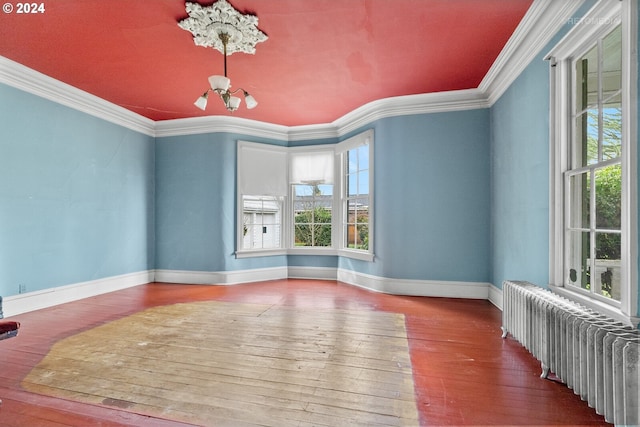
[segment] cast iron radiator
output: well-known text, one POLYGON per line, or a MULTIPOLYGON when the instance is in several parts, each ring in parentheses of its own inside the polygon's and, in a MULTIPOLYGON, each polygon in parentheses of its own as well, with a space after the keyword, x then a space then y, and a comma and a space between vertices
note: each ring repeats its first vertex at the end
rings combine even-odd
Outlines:
POLYGON ((542 378, 547 378, 550 371, 576 393, 609 422, 619 425, 640 425, 640 364, 639 360, 640 344, 640 331, 530 283, 518 281, 504 281, 503 286, 503 338, 510 334, 540 361, 542 366, 542 378))

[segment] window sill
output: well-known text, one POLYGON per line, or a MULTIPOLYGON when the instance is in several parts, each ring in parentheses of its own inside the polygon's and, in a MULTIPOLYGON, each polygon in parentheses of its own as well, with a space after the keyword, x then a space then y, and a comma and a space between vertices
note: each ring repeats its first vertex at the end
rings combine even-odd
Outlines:
POLYGON ((287 250, 279 248, 277 249, 270 249, 248 250, 236 251, 235 255, 237 259, 257 257, 276 256, 287 255, 287 250))
POLYGON ((339 256, 348 258, 361 260, 364 261, 373 262, 375 257, 373 253, 361 251, 350 250, 346 249, 343 249, 338 251, 339 256))
POLYGON ((336 249, 327 247, 311 248, 313 247, 295 247, 287 250, 287 255, 300 255, 323 256, 337 256, 338 252, 336 249))
POLYGON ((270 249, 248 250, 236 251, 235 255, 237 259, 273 256, 291 255, 314 256, 337 256, 371 262, 373 261, 375 257, 373 253, 350 250, 340 250, 332 248, 291 248, 289 249, 270 249))
POLYGON ((639 318, 623 313, 618 307, 611 305, 568 288, 554 285, 549 285, 549 289, 555 293, 575 302, 581 304, 602 314, 610 317, 615 320, 617 320, 634 327, 638 327, 640 320, 639 318))

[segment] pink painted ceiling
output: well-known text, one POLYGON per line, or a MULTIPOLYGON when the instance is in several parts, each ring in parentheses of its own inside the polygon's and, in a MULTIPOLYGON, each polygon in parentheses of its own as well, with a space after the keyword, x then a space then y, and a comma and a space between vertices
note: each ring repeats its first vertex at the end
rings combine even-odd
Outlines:
MULTIPOLYGON (((44 0, 44 13, 17 14, 17 1, 8 0, 14 7, 12 13, 0 12, 0 55, 151 119, 162 120, 211 115, 229 115, 289 126, 328 123, 369 102, 388 97, 473 88, 478 86, 531 4, 533 0, 228 0, 239 12, 257 14, 260 29, 269 36, 268 40, 257 45, 255 55, 236 53, 228 57, 228 73, 234 88, 243 87, 260 102, 254 110, 247 110, 243 105, 234 113, 227 112, 218 98, 211 96, 205 112, 192 105, 196 98, 206 90, 208 75, 223 73, 223 57, 218 51, 196 46, 191 33, 180 28, 176 23, 187 16, 184 0, 44 0)), ((213 1, 199 1, 205 7, 213 1)))

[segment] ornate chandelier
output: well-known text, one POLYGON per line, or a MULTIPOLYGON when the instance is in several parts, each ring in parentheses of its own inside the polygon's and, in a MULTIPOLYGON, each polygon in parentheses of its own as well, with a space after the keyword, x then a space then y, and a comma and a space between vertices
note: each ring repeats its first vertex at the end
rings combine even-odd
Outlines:
POLYGON ((257 28, 258 18, 254 15, 245 15, 240 13, 225 0, 219 0, 211 6, 203 7, 196 3, 186 3, 186 9, 189 17, 177 23, 181 28, 191 32, 194 37, 194 42, 197 46, 210 47, 219 51, 223 54, 224 62, 224 75, 213 75, 208 78, 210 87, 194 103, 196 107, 205 110, 210 92, 216 93, 224 103, 227 110, 232 112, 238 109, 242 99, 234 95, 242 91, 248 110, 258 105, 256 99, 242 88, 231 90, 231 82, 227 75, 227 56, 237 52, 255 54, 255 47, 257 43, 265 41, 268 37, 257 28))

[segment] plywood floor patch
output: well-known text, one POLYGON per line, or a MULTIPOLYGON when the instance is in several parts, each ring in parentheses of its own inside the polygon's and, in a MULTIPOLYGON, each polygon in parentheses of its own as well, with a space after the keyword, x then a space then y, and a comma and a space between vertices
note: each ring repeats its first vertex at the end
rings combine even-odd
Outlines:
POLYGON ((393 313, 332 309, 314 310, 268 305, 207 301, 155 307, 103 325, 60 341, 23 381, 22 386, 29 391, 83 402, 116 407, 144 414, 203 425, 266 425, 281 426, 328 425, 418 425, 418 418, 404 316, 393 313))

